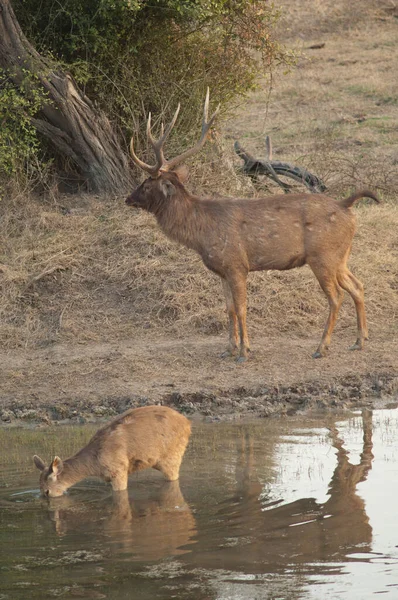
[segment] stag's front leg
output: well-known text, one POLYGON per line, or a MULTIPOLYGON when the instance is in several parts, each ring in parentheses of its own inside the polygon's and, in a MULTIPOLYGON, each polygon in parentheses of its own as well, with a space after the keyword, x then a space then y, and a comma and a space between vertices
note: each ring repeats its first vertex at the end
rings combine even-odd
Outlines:
POLYGON ((241 274, 234 274, 234 276, 228 280, 229 286, 231 291, 239 328, 240 346, 237 362, 244 362, 247 360, 250 349, 246 323, 247 301, 247 286, 246 284, 247 274, 239 273, 241 274))
POLYGON ((229 320, 229 342, 226 351, 222 353, 221 357, 223 358, 235 355, 238 351, 238 342, 239 338, 238 333, 238 322, 231 290, 228 282, 224 279, 222 279, 222 283, 225 297, 226 303, 227 312, 229 320))

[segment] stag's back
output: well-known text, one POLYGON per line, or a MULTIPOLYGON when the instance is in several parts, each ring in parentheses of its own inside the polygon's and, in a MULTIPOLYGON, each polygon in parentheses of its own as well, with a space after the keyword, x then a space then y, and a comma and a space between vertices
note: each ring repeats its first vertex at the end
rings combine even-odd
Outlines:
MULTIPOLYGON (((203 242, 198 249, 206 265, 223 276, 232 264, 250 271, 268 269, 284 270, 300 266, 311 260, 314 256, 327 258, 330 253, 339 260, 350 246, 355 228, 355 217, 350 209, 342 207, 337 201, 324 195, 312 194, 288 194, 255 199, 227 199, 202 201, 203 222, 207 218, 206 227, 199 227, 197 231, 203 231, 203 242)), ((202 203, 197 200, 197 205, 202 203)))

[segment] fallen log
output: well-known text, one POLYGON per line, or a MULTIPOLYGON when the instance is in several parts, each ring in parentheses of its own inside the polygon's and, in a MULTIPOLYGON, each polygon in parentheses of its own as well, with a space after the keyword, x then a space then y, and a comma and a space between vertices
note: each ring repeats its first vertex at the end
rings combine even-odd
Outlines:
POLYGON ((265 175, 273 180, 287 193, 291 190, 292 186, 281 180, 279 176, 283 176, 294 180, 305 185, 311 192, 319 193, 324 192, 327 188, 320 178, 302 167, 279 161, 272 160, 272 149, 270 137, 266 136, 265 142, 267 155, 265 159, 258 159, 254 157, 245 150, 238 141, 235 141, 234 146, 235 151, 240 158, 244 161, 243 169, 244 173, 251 177, 256 182, 258 182, 258 175, 265 175))

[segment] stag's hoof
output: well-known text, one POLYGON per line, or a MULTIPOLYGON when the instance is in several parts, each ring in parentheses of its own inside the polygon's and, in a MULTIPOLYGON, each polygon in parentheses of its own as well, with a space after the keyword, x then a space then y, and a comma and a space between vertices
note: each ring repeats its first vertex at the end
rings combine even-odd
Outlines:
POLYGON ((248 360, 248 356, 250 352, 250 349, 247 349, 246 354, 242 354, 240 355, 235 359, 238 364, 246 362, 248 360))
POLYGON ((232 356, 236 355, 238 349, 236 348, 232 349, 228 349, 221 353, 220 358, 224 359, 227 358, 234 357, 232 356))
POLYGON ((355 344, 349 347, 349 350, 352 351, 358 350, 362 350, 364 346, 363 342, 358 342, 358 340, 355 344))
POLYGON ((236 363, 240 364, 245 362, 249 359, 248 358, 247 356, 240 356, 236 358, 236 363))
POLYGON ((322 353, 318 350, 312 354, 312 358, 316 359, 321 358, 324 356, 324 353, 322 353))

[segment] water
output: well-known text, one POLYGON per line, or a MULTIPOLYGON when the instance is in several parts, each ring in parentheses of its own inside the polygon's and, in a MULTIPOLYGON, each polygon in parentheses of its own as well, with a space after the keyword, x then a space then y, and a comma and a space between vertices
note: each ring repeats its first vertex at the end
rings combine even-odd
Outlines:
POLYGON ((182 466, 179 482, 166 483, 160 473, 148 470, 130 478, 129 491, 113 496, 109 486, 97 480, 87 480, 72 488, 66 496, 49 502, 38 495, 38 473, 31 460, 35 452, 48 460, 54 453, 66 457, 82 446, 95 430, 92 426, 0 430, 0 600, 57 598, 223 600, 316 600, 320 599, 365 600, 381 593, 385 598, 398 599, 398 411, 394 409, 346 415, 334 420, 330 417, 265 420, 241 424, 203 423, 194 425, 191 441, 182 466))

